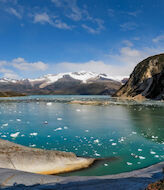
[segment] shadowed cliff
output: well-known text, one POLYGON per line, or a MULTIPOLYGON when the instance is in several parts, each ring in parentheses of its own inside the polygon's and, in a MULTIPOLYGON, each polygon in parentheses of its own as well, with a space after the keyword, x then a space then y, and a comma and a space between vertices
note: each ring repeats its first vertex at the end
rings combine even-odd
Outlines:
POLYGON ((164 98, 164 54, 160 54, 148 58, 139 63, 135 68, 126 84, 121 87, 113 96, 127 98, 142 99, 146 98, 148 99, 152 99, 163 100, 164 98))

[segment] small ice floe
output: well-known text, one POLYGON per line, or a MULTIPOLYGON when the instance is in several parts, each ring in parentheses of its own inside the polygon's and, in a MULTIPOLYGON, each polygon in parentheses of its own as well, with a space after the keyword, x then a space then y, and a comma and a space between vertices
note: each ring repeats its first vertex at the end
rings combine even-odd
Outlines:
POLYGON ((0 136, 6 138, 8 136, 5 135, 0 136))
POLYGON ((49 135, 46 137, 50 138, 52 136, 49 135))
POLYGON ((105 163, 104 166, 108 166, 109 165, 105 163))
POLYGON ((57 118, 58 121, 61 121, 63 119, 61 118, 57 118))
POLYGON ((67 138, 64 138, 64 140, 67 140, 67 138))
POLYGON ((139 152, 143 151, 141 150, 143 149, 138 149, 139 152))
POLYGON ((137 132, 133 131, 132 130, 132 134, 137 134, 137 132))
POLYGON ((26 135, 22 134, 21 137, 24 137, 26 135))
POLYGON ((76 109, 77 113, 78 112, 82 111, 80 109, 76 109))
POLYGON ((96 151, 94 154, 96 156, 100 156, 100 153, 99 155, 96 151))
POLYGON ((66 126, 64 126, 64 129, 67 130, 69 128, 66 126))
POLYGON ((141 156, 139 156, 139 159, 143 159, 141 160, 146 159, 145 157, 141 156))
POLYGON ((112 143, 112 146, 116 146, 118 144, 116 143, 112 143))
POLYGON ((93 141, 95 142, 93 143, 99 143, 99 140, 97 139, 93 141))
POLYGON ((11 137, 16 138, 20 133, 21 132, 18 132, 10 134, 11 137))
POLYGON ((51 106, 52 104, 52 102, 47 102, 46 104, 47 106, 51 106))
POLYGON ((141 162, 137 162, 137 164, 141 164, 141 162))
POLYGON ((7 127, 8 125, 8 123, 4 123, 6 124, 2 124, 2 127, 7 127))
POLYGON ((31 136, 37 136, 39 134, 35 132, 34 133, 30 133, 31 136))
POLYGON ((18 118, 15 120, 19 122, 22 120, 18 118))
POLYGON ((132 163, 130 162, 126 162, 127 165, 132 165, 132 163))
POLYGON ((48 124, 48 121, 44 121, 44 124, 48 124))
POLYGON ((152 151, 150 151, 150 154, 156 154, 156 152, 152 151))
POLYGON ((158 158, 159 158, 159 155, 156 155, 153 157, 158 158))
POLYGON ((153 139, 157 139, 159 137, 157 136, 152 136, 153 139))
POLYGON ((89 132, 89 130, 85 130, 85 132, 89 132))
POLYGON ((115 140, 111 139, 109 141, 111 142, 115 140))
POLYGON ((124 142, 125 138, 126 137, 122 137, 117 141, 120 143, 124 142))
POLYGON ((55 129, 53 130, 55 131, 59 131, 63 129, 60 127, 55 129))
POLYGON ((139 156, 133 153, 131 153, 131 156, 135 157, 133 158, 138 158, 139 156))

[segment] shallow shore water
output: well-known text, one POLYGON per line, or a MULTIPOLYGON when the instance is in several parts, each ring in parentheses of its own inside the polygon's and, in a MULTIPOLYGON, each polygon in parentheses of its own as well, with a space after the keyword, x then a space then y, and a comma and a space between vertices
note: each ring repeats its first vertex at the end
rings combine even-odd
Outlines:
POLYGON ((164 129, 163 125, 164 121, 164 102, 148 101, 140 102, 124 100, 119 100, 106 96, 31 96, 27 97, 0 98, 0 138, 31 147, 72 152, 81 157, 87 157, 106 158, 115 156, 121 159, 112 162, 107 160, 88 169, 70 173, 64 174, 64 176, 78 175, 79 176, 88 176, 116 174, 146 167, 159 162, 164 161, 164 129), (70 104, 71 101, 95 101, 102 102, 102 104, 92 105, 70 104), (104 105, 103 102, 109 102, 104 105))

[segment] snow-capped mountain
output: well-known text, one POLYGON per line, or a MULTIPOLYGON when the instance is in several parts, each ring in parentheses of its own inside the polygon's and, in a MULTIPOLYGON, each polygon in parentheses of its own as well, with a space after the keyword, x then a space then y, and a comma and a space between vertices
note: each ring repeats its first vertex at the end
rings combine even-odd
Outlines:
POLYGON ((4 78, 0 80, 0 91, 12 91, 25 93, 30 94, 110 94, 116 91, 121 85, 122 84, 118 81, 111 79, 112 77, 109 76, 105 74, 99 74, 92 72, 81 71, 79 72, 60 73, 58 74, 49 74, 42 77, 41 78, 31 79, 13 80, 4 78))

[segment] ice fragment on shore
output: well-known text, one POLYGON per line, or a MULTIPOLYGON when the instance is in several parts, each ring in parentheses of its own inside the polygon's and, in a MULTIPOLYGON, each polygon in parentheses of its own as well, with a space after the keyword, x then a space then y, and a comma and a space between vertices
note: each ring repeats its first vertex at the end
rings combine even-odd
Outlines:
POLYGON ((57 118, 58 121, 61 121, 63 119, 61 118, 57 118))
POLYGON ((16 138, 20 133, 21 132, 18 132, 10 134, 11 137, 16 138))

